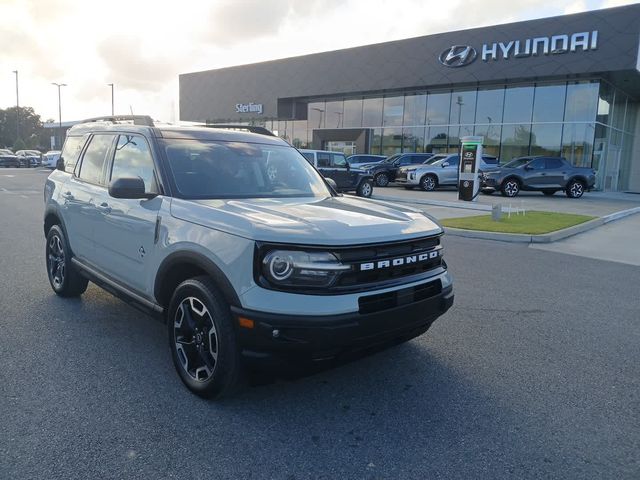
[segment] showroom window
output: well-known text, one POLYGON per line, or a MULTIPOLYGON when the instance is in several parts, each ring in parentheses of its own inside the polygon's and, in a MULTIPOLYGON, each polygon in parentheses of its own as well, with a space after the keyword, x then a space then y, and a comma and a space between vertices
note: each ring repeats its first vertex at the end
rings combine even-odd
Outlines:
POLYGON ((425 124, 427 96, 426 94, 414 94, 405 96, 403 125, 408 126, 416 126, 425 124))
MULTIPOLYGON (((533 113, 533 122, 562 122, 564 119, 564 110, 566 90, 566 84, 560 85, 537 85, 535 89, 533 113)), ((558 137, 558 147, 560 142, 558 137)))
POLYGON ((343 124, 343 100, 337 101, 327 101, 325 104, 325 120, 324 127, 333 129, 334 128, 342 128, 343 124))
POLYGON ((402 152, 414 152, 421 153, 425 152, 425 127, 404 127, 403 130, 403 143, 402 152))
POLYGON ((404 96, 394 96, 392 97, 385 97, 383 101, 383 126, 401 126, 403 121, 404 96))
POLYGON ((445 93, 429 93, 427 100, 427 116, 426 114, 427 125, 447 125, 449 122, 449 118, 451 98, 451 92, 447 92, 445 93))
POLYGON ((597 82, 577 82, 575 83, 569 83, 567 87, 565 112, 564 121, 567 122, 581 121, 590 122, 594 121, 598 107, 598 92, 599 86, 597 82))
POLYGON ((365 98, 363 102, 362 127, 378 127, 382 125, 382 118, 383 98, 379 97, 374 97, 372 98, 365 98))
POLYGON ((503 119, 503 123, 522 123, 531 122, 532 110, 533 105, 534 87, 532 86, 524 86, 520 87, 506 87, 503 119))
POLYGON ((530 136, 530 124, 509 125, 504 125, 502 129, 502 142, 500 156, 500 160, 503 164, 514 158, 525 156, 529 154, 530 136))
POLYGON ((362 126, 362 117, 363 101, 360 97, 360 99, 345 99, 343 106, 343 125, 345 128, 360 127, 362 126))

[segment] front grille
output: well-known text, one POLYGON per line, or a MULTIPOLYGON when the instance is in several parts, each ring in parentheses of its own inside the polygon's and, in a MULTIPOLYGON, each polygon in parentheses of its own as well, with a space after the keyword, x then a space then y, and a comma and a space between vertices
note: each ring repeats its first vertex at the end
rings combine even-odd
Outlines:
POLYGON ((343 264, 352 264, 352 269, 343 273, 337 278, 335 286, 347 288, 367 285, 374 283, 381 283, 405 277, 418 275, 441 266, 442 262, 440 240, 438 236, 395 243, 352 248, 336 251, 335 253, 343 264), (408 263, 403 260, 409 257, 415 258, 425 254, 435 255, 427 260, 408 263), (373 268, 363 270, 361 265, 371 266, 373 263, 373 268), (393 265, 393 259, 402 264, 393 265), (385 261, 390 265, 378 267, 381 263, 385 265, 385 261))
POLYGON ((435 281, 411 287, 375 295, 365 296, 359 298, 359 313, 366 314, 392 309, 400 306, 419 301, 435 296, 441 293, 442 289, 441 280, 435 281))

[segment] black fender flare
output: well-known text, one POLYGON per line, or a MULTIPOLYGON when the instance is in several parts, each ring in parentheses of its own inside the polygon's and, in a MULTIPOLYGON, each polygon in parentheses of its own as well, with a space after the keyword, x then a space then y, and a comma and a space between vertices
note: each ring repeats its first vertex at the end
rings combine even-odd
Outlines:
POLYGON ((213 280, 230 305, 240 307, 241 305, 239 298, 231 283, 221 269, 212 261, 203 255, 195 252, 187 251, 179 251, 171 254, 164 259, 160 265, 156 274, 154 285, 154 296, 157 302, 160 303, 163 280, 171 269, 177 265, 182 264, 189 264, 197 267, 205 271, 213 280))

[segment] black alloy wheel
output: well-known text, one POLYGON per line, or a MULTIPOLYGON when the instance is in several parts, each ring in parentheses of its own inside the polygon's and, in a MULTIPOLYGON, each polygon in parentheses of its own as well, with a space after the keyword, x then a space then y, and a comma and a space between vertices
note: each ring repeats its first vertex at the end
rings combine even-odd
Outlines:
POLYGON ((239 385, 242 375, 238 348, 229 306, 209 277, 203 276, 184 281, 176 289, 171 300, 168 312, 169 343, 175 368, 184 384, 194 393, 205 398, 215 398, 233 393, 239 385))
POLYGON ((78 296, 85 292, 88 285, 88 280, 77 271, 71 262, 71 255, 63 232, 59 225, 55 225, 49 230, 46 241, 46 259, 48 279, 52 288, 57 295, 64 297, 73 297, 78 296))
POLYGON ((376 175, 374 179, 377 186, 382 187, 384 187, 388 186, 389 182, 389 178, 388 174, 383 172, 376 175))

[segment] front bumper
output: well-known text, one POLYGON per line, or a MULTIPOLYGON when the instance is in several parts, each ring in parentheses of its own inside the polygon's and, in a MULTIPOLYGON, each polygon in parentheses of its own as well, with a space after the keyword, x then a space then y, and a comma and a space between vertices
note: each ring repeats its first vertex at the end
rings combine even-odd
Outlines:
POLYGON ((395 182, 400 184, 407 185, 419 185, 419 178, 415 172, 399 172, 396 177, 395 182))
POLYGON ((239 340, 244 358, 259 367, 261 363, 279 363, 295 359, 318 360, 329 360, 338 358, 345 354, 404 341, 424 333, 434 321, 453 305, 454 296, 452 284, 441 289, 441 280, 436 280, 414 287, 410 287, 379 295, 366 296, 362 298, 373 300, 360 304, 360 311, 345 314, 320 316, 304 315, 285 315, 260 312, 232 307, 232 312, 236 318, 243 317, 253 321, 253 329, 238 327, 239 340))

